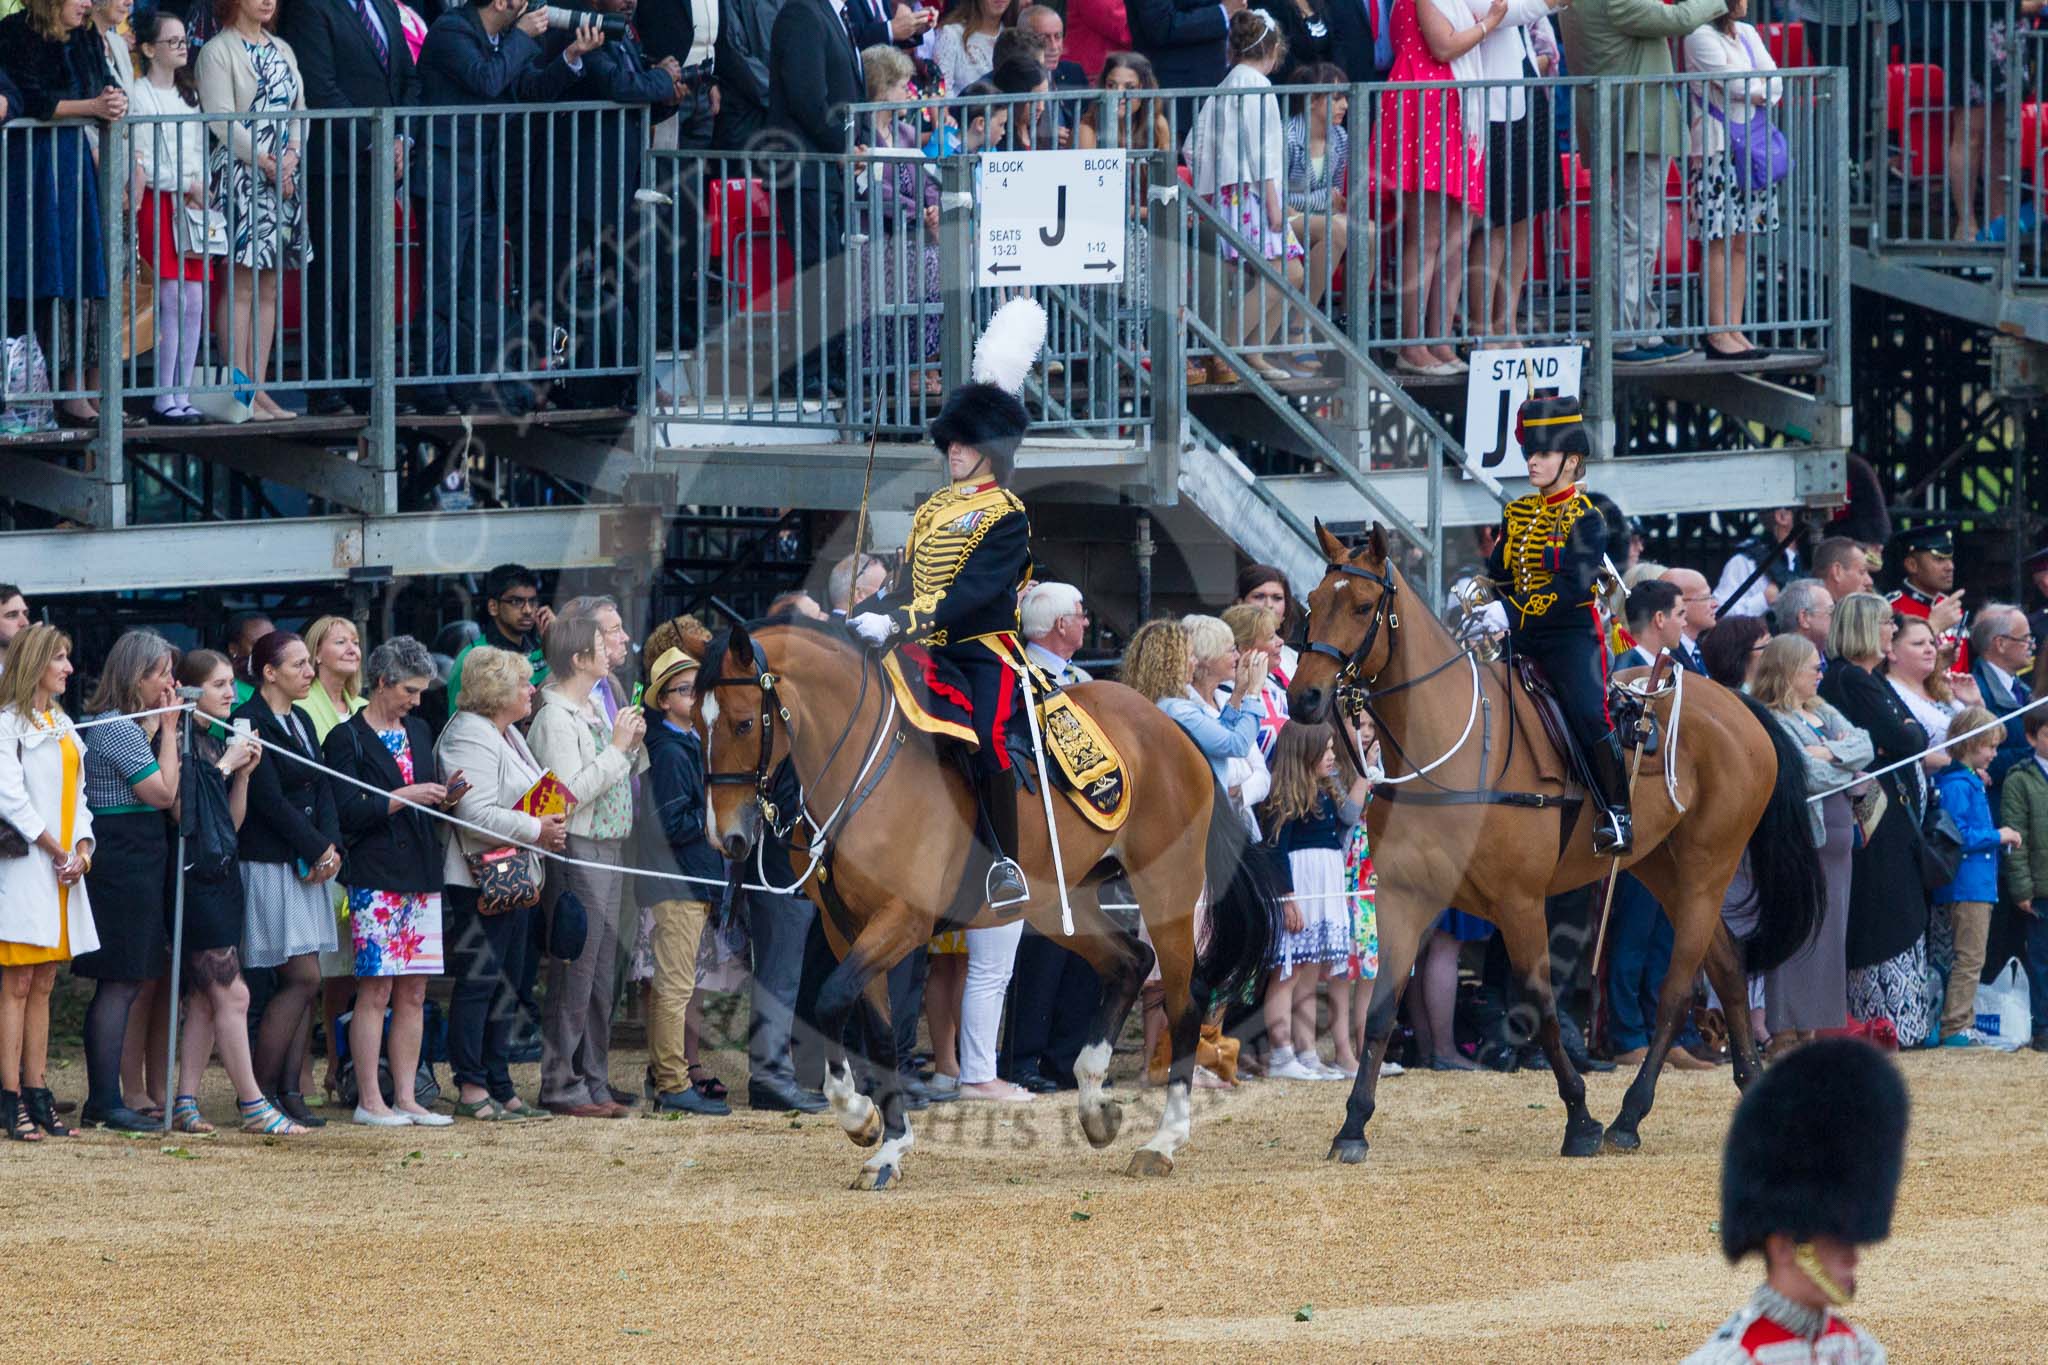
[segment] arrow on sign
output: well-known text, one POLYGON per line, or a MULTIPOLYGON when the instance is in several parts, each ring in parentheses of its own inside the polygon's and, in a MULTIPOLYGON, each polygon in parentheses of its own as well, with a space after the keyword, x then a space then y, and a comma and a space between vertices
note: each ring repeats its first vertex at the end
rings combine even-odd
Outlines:
POLYGON ((1067 186, 1062 184, 1057 187, 1055 223, 1052 230, 1041 228, 1039 234, 1042 244, 1047 247, 1057 247, 1064 238, 1066 229, 1067 186))
POLYGON ((988 268, 989 274, 1016 273, 1021 271, 1022 267, 1018 265, 991 264, 988 268))
POLYGON ((1117 269, 1116 262, 1093 262, 1083 265, 1084 270, 1101 270, 1107 272, 1117 269))

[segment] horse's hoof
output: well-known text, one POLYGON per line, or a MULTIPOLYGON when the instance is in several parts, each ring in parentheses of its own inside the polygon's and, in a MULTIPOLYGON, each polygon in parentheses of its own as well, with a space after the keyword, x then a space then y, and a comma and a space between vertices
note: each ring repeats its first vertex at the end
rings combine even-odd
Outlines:
POLYGON ((1339 1138, 1334 1140, 1325 1160, 1336 1160, 1343 1164, 1361 1164, 1366 1159, 1369 1143, 1364 1139, 1349 1139, 1339 1138))
POLYGON ((1641 1141, 1639 1135, 1633 1128, 1623 1128, 1618 1121, 1606 1130, 1604 1137, 1605 1145, 1612 1151, 1624 1153, 1632 1153, 1640 1149, 1641 1141))
POLYGON ((1568 1158, 1585 1158, 1599 1156, 1604 1130, 1597 1120, 1589 1119, 1569 1125, 1561 1150, 1561 1155, 1568 1158))
POLYGON ((1167 1176, 1175 1168, 1171 1158, 1151 1148, 1142 1148, 1134 1153, 1126 1170, 1126 1175, 1137 1178, 1167 1176))
POLYGON ((897 1167, 892 1164, 885 1164, 875 1168, 863 1168, 851 1186, 853 1190, 882 1191, 900 1185, 901 1181, 897 1167))
POLYGON ((1119 1132, 1123 1118, 1123 1110, 1119 1101, 1105 1100, 1095 1109, 1083 1108, 1081 1112, 1081 1121, 1085 1136, 1092 1147, 1099 1150, 1107 1147, 1114 1141, 1119 1132))
POLYGON ((885 1125, 879 1107, 871 1104, 864 1119, 856 1128, 846 1130, 849 1138, 855 1145, 864 1148, 874 1147, 881 1141, 885 1125))

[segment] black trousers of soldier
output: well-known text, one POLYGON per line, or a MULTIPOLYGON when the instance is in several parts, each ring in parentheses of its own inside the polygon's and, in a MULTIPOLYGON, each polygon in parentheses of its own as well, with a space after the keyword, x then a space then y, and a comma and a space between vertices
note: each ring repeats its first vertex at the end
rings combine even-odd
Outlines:
POLYGON ((1529 633, 1515 638, 1514 649, 1536 660, 1549 678, 1567 723, 1580 744, 1589 750, 1612 732, 1613 724, 1606 702, 1607 674, 1605 648, 1589 623, 1589 629, 1529 633))

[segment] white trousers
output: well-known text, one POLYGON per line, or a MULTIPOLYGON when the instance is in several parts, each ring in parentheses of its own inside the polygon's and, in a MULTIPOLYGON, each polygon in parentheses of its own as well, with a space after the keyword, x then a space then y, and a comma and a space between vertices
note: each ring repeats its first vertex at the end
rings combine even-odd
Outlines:
POLYGON ((962 1084, 978 1084, 996 1080, 996 1061, 1004 1000, 1024 926, 1022 918, 1006 926, 968 930, 965 934, 968 962, 961 1014, 958 1048, 962 1084))

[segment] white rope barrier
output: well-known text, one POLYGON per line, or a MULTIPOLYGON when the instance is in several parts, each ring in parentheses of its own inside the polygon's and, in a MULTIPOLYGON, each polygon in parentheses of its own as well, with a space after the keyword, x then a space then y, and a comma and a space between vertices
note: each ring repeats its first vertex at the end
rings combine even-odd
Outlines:
POLYGON ((1847 791, 1867 781, 1920 762, 1929 754, 1955 746, 1984 733, 2004 728, 2010 720, 2048 704, 2047 693, 1984 725, 1961 734, 1952 734, 1918 752, 1877 769, 1867 771, 1848 782, 1806 798, 1809 803, 1816 803, 1827 798, 1847 791))

